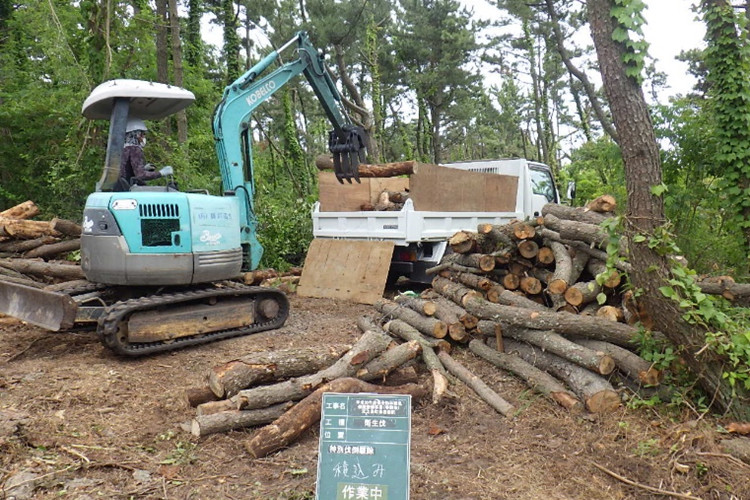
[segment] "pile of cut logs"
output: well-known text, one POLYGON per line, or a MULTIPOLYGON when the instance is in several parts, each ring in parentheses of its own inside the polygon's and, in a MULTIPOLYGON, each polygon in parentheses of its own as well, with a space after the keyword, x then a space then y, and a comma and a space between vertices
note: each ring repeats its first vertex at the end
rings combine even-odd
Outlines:
MULTIPOLYGON (((454 347, 466 347, 476 357, 512 374, 539 393, 569 410, 608 413, 620 406, 622 389, 657 391, 662 374, 635 352, 636 322, 649 323, 625 289, 622 277, 630 268, 623 259, 610 268, 605 264, 607 235, 599 224, 611 215, 615 201, 610 197, 602 197, 583 209, 547 204, 540 219, 497 226, 481 225, 476 232, 458 232, 449 242, 453 251, 427 273, 435 275, 431 288, 419 294, 400 294, 392 300, 382 299, 375 303, 376 319, 364 317, 357 322, 363 334, 355 345, 258 353, 217 366, 209 373, 207 386, 188 390, 188 402, 197 409, 197 415, 185 428, 197 437, 238 428, 260 426, 244 444, 249 454, 259 458, 288 445, 319 421, 322 392, 364 392, 409 394, 419 399, 431 394, 433 403, 439 402, 452 382, 460 380, 504 417, 514 413, 514 406, 450 355, 454 347)), ((719 284, 706 283, 701 286, 733 298, 750 296, 747 286, 724 281, 719 284)))
POLYGON ((0 279, 28 284, 39 282, 46 283, 56 280, 74 280, 84 278, 80 267, 69 262, 56 262, 55 259, 59 259, 67 254, 80 248, 81 225, 58 217, 48 221, 33 220, 40 212, 36 204, 30 200, 0 212, 0 279))

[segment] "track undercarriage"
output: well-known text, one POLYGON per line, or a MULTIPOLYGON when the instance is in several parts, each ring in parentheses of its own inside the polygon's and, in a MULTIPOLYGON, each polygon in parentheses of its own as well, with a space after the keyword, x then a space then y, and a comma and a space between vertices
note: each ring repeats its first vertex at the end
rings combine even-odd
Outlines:
POLYGON ((181 287, 117 287, 82 281, 75 281, 40 289, 18 285, 0 284, 0 311, 28 322, 51 330, 62 331, 74 328, 96 327, 97 334, 104 345, 119 355, 134 357, 178 349, 189 346, 280 328, 288 318, 289 304, 284 292, 271 288, 247 286, 231 281, 181 287))

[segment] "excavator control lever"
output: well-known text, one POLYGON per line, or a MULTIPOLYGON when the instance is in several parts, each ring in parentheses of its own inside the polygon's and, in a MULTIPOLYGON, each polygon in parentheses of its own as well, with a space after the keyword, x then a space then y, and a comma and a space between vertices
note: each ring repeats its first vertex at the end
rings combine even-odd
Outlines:
POLYGON ((359 183, 359 164, 365 160, 366 142, 365 130, 361 127, 352 125, 345 125, 341 134, 334 130, 329 133, 329 149, 332 153, 335 173, 337 180, 341 183, 346 179, 350 184, 352 178, 359 183))

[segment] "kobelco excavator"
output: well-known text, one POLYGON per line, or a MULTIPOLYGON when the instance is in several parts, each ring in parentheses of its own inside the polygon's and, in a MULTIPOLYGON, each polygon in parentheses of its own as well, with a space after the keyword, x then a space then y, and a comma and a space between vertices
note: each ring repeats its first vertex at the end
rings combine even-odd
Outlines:
POLYGON ((358 179, 358 164, 364 160, 366 138, 362 129, 353 125, 341 106, 340 96, 325 66, 323 55, 312 46, 306 33, 300 32, 282 47, 273 51, 225 89, 213 116, 213 129, 224 196, 214 196, 197 192, 180 192, 172 186, 148 186, 124 184, 119 176, 127 119, 158 120, 184 109, 194 101, 194 94, 182 88, 137 80, 112 80, 97 86, 83 103, 82 112, 86 118, 111 120, 103 175, 85 204, 81 245, 81 265, 87 280, 40 289, 0 282, 0 311, 56 332, 87 323, 95 323, 100 340, 118 355, 138 356, 282 327, 290 310, 286 296, 279 290, 242 285, 235 277, 258 266, 263 250, 257 239, 257 221, 254 209, 255 189, 250 118, 253 110, 296 76, 304 74, 333 126, 328 139, 339 181, 358 179), (297 58, 262 76, 283 51, 296 44, 297 58))

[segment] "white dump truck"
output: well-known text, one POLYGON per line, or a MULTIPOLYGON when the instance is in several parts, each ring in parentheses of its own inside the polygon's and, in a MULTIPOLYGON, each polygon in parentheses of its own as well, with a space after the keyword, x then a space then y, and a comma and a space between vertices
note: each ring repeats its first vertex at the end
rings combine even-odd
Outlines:
POLYGON ((329 239, 390 242, 394 244, 390 267, 390 278, 404 276, 417 283, 430 281, 424 271, 440 262, 447 248, 447 239, 460 230, 476 231, 479 223, 501 224, 540 215, 542 207, 548 203, 560 203, 560 197, 550 168, 544 164, 524 159, 503 159, 445 164, 441 166, 415 162, 410 176, 383 178, 361 178, 361 184, 340 184, 331 172, 320 172, 320 196, 312 211, 313 234, 316 239, 329 239), (408 191, 409 197, 399 211, 384 211, 362 210, 363 205, 376 203, 380 193, 387 191, 408 191))

